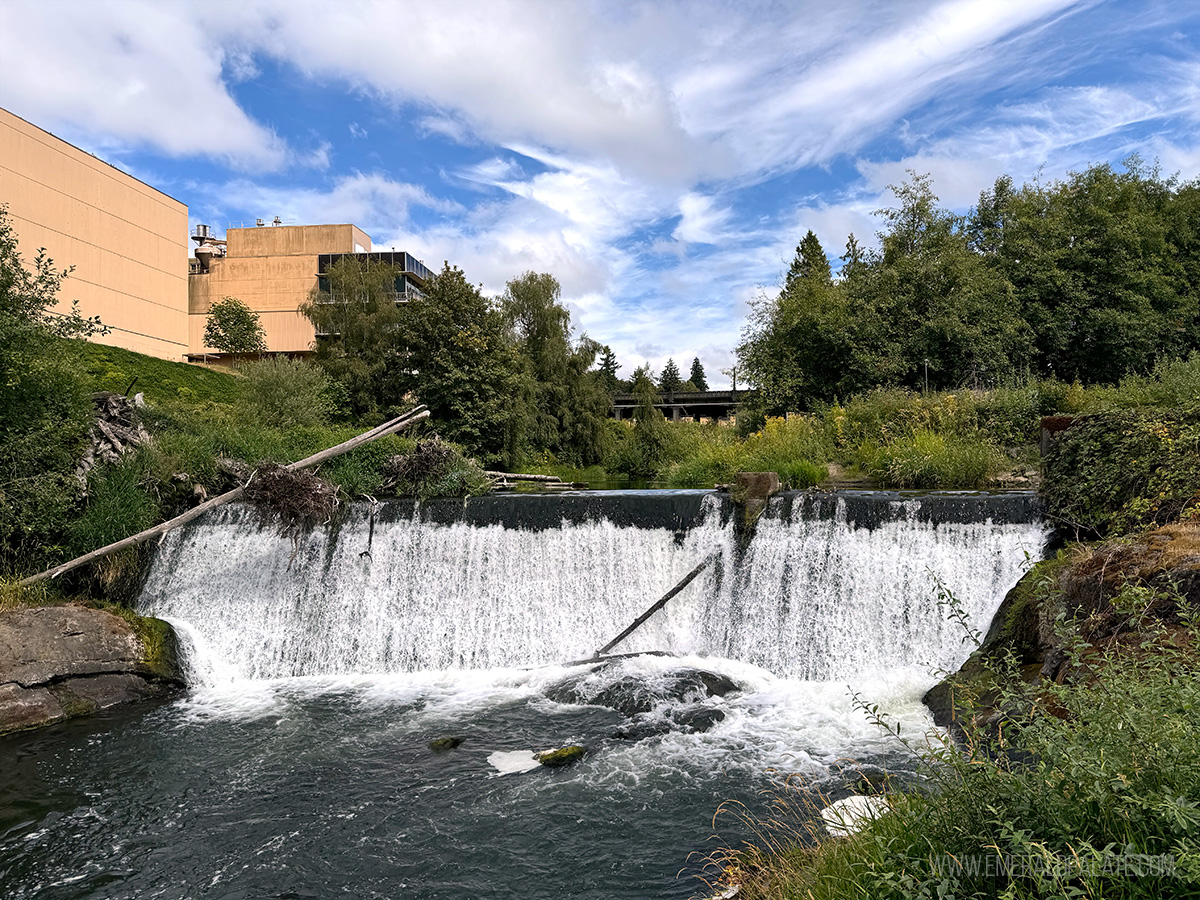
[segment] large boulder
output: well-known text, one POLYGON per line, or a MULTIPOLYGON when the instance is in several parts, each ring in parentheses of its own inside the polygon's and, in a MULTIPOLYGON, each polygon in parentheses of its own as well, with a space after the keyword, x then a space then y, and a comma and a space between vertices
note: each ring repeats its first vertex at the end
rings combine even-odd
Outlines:
POLYGON ((122 704, 170 696, 184 685, 174 631, 160 620, 76 606, 49 606, 0 611, 0 734, 46 725, 122 704))

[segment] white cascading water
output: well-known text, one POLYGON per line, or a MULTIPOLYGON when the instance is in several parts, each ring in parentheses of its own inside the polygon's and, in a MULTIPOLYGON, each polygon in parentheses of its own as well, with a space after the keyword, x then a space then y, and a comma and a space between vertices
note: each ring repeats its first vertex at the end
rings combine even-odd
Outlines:
POLYGON ((706 557, 716 562, 614 652, 657 650, 747 661, 785 678, 818 679, 884 677, 900 668, 949 669, 966 656, 960 630, 936 603, 937 579, 958 599, 978 630, 984 630, 1003 596, 1042 548, 1046 528, 1038 521, 1015 524, 931 524, 921 520, 919 499, 891 503, 887 519, 871 529, 849 523, 840 500, 832 517, 764 515, 749 546, 739 555, 732 524, 722 522, 721 500, 707 497, 700 521, 681 535, 666 528, 618 526, 605 519, 541 530, 422 522, 419 517, 377 522, 371 538, 366 511, 355 509, 338 531, 315 530, 297 543, 257 524, 252 509, 229 507, 167 537, 152 565, 142 597, 142 611, 175 621, 210 670, 196 680, 250 679, 554 664, 589 657, 706 557))

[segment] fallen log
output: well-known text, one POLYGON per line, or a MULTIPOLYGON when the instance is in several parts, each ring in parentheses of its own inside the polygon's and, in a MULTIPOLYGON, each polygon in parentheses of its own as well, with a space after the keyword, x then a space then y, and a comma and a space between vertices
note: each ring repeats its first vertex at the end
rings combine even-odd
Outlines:
POLYGON ((593 659, 598 659, 606 654, 631 634, 656 612, 694 580, 708 565, 713 557, 709 557, 697 566, 678 583, 619 635, 595 653, 593 659))
MULTIPOLYGON (((210 510, 240 499, 245 495, 245 485, 211 499, 174 518, 134 535, 88 553, 55 567, 19 581, 20 586, 28 586, 46 579, 52 579, 88 563, 124 549, 138 545, 164 534, 199 517, 210 510)), ((385 435, 396 433, 430 416, 425 406, 418 406, 407 413, 342 443, 284 467, 293 470, 308 468, 336 457, 385 435)))
POLYGON ((486 477, 506 480, 548 483, 562 483, 560 477, 543 475, 515 473, 509 473, 494 471, 484 471, 486 477))

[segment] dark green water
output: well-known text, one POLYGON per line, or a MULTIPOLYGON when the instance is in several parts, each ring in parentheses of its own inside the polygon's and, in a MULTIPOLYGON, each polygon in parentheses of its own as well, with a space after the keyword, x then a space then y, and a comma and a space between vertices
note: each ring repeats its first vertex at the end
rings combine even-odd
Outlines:
MULTIPOLYGON (((666 733, 631 742, 610 737, 629 718, 612 709, 554 703, 544 698, 548 678, 512 670, 334 681, 296 679, 199 695, 146 712, 114 715, 0 740, 0 894, 12 900, 86 898, 425 898, 688 898, 702 889, 703 857, 718 847, 711 820, 721 802, 735 798, 758 808, 771 763, 820 777, 845 746, 861 742, 867 759, 896 763, 898 758, 855 718, 841 687, 779 681, 735 664, 747 691, 705 703, 720 707, 727 717, 708 733, 666 733), (487 760, 493 752, 551 748, 577 741, 593 750, 572 768, 502 774, 487 760), (465 738, 458 750, 434 754, 427 743, 445 734, 465 738), (807 722, 809 734, 784 737, 807 722), (790 712, 775 707, 788 698, 796 702, 790 712)), ((746 833, 733 818, 718 822, 722 840, 737 843, 746 833)), ((627 668, 652 685, 664 663, 648 662, 627 668)), ((691 701, 659 708, 660 715, 687 707, 691 701)), ((919 718, 909 698, 899 708, 919 718)))

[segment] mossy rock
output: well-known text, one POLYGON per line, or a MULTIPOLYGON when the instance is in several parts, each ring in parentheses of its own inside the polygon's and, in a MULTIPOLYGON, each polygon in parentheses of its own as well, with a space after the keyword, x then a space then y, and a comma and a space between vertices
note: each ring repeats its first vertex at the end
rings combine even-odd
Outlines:
POLYGON ((570 745, 564 747, 535 754, 535 758, 544 766, 555 768, 563 767, 571 764, 582 758, 588 750, 580 745, 570 745))
POLYGON ((461 737, 453 736, 448 736, 435 739, 430 742, 429 746, 432 751, 436 753, 444 753, 457 748, 463 744, 465 739, 461 737))
POLYGON ((130 626, 142 645, 143 655, 140 661, 143 671, 148 675, 166 682, 184 683, 180 657, 178 637, 170 624, 161 619, 139 615, 123 607, 109 607, 109 611, 119 614, 130 626))

